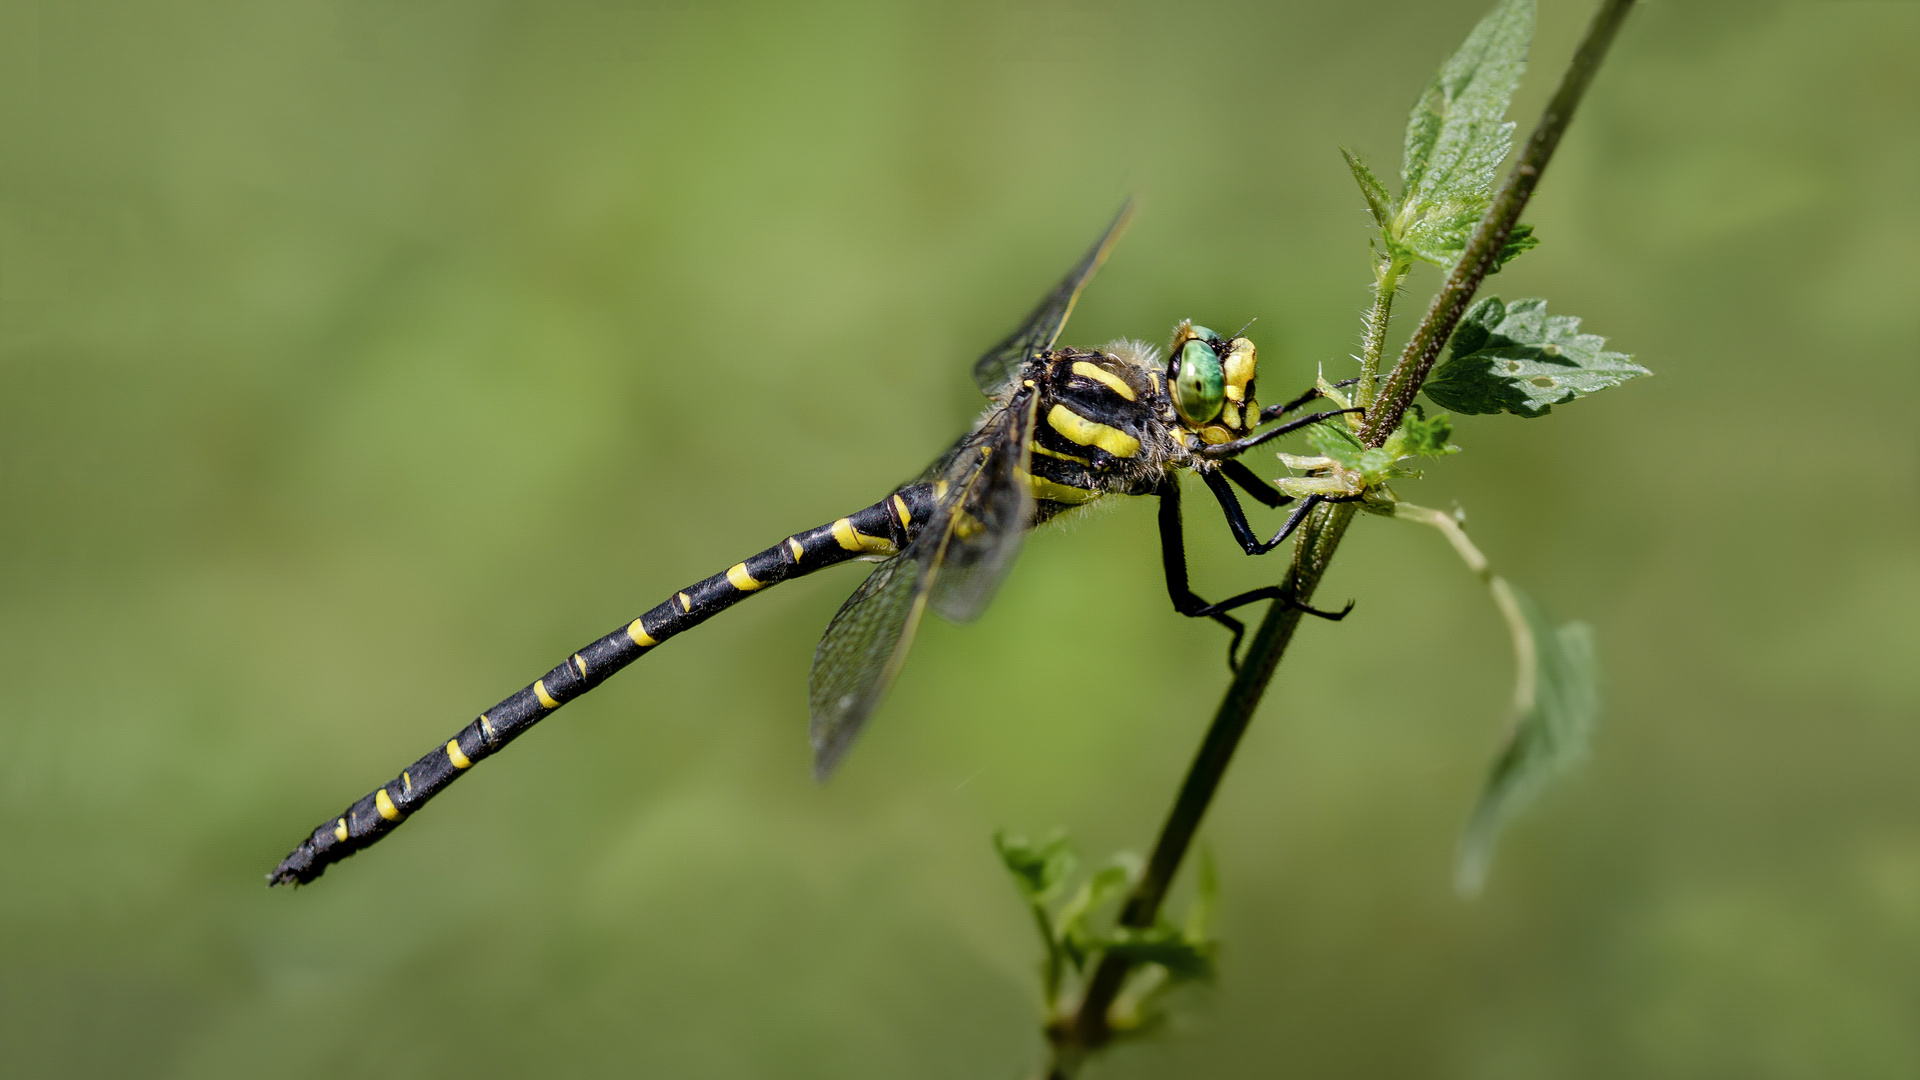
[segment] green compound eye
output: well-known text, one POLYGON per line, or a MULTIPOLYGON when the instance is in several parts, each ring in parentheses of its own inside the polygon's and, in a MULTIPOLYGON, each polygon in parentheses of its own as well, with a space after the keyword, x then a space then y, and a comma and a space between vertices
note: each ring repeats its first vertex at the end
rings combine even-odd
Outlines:
POLYGON ((1217 333, 1206 327, 1198 325, 1191 325, 1190 328, 1191 333, 1204 340, 1211 343, 1216 343, 1222 340, 1217 333))
MULTIPOLYGON (((1188 425, 1196 428, 1213 420, 1221 413, 1224 401, 1224 375, 1221 362, 1205 340, 1189 340, 1181 350, 1178 373, 1174 381, 1173 396, 1176 411, 1188 425)), ((1194 327, 1197 333, 1203 328, 1194 327)))

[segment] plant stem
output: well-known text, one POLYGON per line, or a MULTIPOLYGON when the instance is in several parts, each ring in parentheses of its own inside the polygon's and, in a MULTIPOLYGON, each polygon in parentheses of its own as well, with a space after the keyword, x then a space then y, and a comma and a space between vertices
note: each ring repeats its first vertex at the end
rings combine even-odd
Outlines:
MULTIPOLYGON (((1603 0, 1560 86, 1451 274, 1375 399, 1361 437, 1376 448, 1397 428, 1438 354, 1500 252, 1558 144, 1633 0, 1603 0)), ((1164 824, 1144 873, 1129 896, 1119 919, 1122 926, 1145 929, 1155 924, 1161 904, 1230 763, 1231 759, 1300 623, 1303 613, 1293 604, 1271 603, 1239 668, 1226 691, 1164 824)), ((1111 1040, 1110 1010, 1127 977, 1128 960, 1109 953, 1099 960, 1076 1012, 1050 1027, 1054 1050, 1049 1077, 1071 1077, 1088 1054, 1111 1040)), ((1297 604, 1309 604, 1357 510, 1354 503, 1322 505, 1304 523, 1285 582, 1297 604)), ((1374 304, 1382 319, 1368 326, 1368 337, 1384 332, 1384 318, 1392 293, 1378 288, 1374 304)))
MULTIPOLYGON (((1229 686, 1168 815, 1143 874, 1122 911, 1119 924, 1133 928, 1151 927, 1173 878, 1284 653, 1300 623, 1303 613, 1292 604, 1270 604, 1245 658, 1229 686)), ((1308 604, 1356 510, 1352 504, 1332 504, 1319 507, 1304 525, 1288 575, 1296 599, 1308 604)), ((1124 958, 1110 954, 1102 957, 1087 985, 1070 1037, 1084 1046, 1097 1047, 1108 1039, 1108 1011, 1124 980, 1129 966, 1124 958)))
POLYGON ((1380 364, 1384 351, 1386 334, 1395 295, 1410 267, 1409 263, 1389 256, 1376 265, 1374 299, 1364 318, 1360 381, 1355 401, 1362 406, 1369 406, 1375 400, 1380 364))

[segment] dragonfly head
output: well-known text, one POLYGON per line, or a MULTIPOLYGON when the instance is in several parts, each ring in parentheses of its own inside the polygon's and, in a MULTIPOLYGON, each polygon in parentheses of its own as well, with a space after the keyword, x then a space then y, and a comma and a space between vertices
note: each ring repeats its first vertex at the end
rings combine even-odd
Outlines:
POLYGON ((1227 340, 1206 327, 1184 321, 1176 327, 1169 354, 1167 381, 1175 411, 1183 424, 1208 444, 1228 443, 1249 433, 1249 420, 1258 414, 1252 394, 1258 356, 1254 344, 1244 336, 1227 340))

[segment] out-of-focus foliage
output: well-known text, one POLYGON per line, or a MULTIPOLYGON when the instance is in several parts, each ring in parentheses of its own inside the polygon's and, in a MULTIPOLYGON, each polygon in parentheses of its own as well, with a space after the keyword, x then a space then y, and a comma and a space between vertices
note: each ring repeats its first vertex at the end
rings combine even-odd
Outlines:
POLYGON ((1477 894, 1484 885, 1497 837, 1510 820, 1550 781, 1584 759, 1599 710, 1599 671, 1591 626, 1580 621, 1556 626, 1530 597, 1502 579, 1494 579, 1496 598, 1522 637, 1516 652, 1521 665, 1508 735, 1472 813, 1461 843, 1455 879, 1463 894, 1477 894))
MULTIPOLYGON (((977 412, 967 364, 1028 311, 1130 190, 1141 210, 1061 339, 1079 346, 1256 318, 1263 401, 1349 371, 1370 278, 1354 254, 1376 228, 1336 147, 1385 163, 1437 54, 1484 13, 1484 0, 1363 5, 776 5, 227 3, 165 1, 0 6, 0 675, 0 1076, 160 1076, 1018 1076, 1036 1063, 1032 925, 984 837, 1066 824, 1086 852, 1145 847, 1225 678, 1221 633, 1168 611, 1149 505, 1119 505, 1041 532, 978 624, 928 627, 888 704, 830 785, 808 778, 806 664, 858 569, 785 585, 672 643, 484 765, 392 838, 296 893, 266 892, 260 877, 307 829, 587 640, 749 552, 862 504, 921 469, 977 412)), ((1555 297, 1660 373, 1533 423, 1454 416, 1462 454, 1428 470, 1418 501, 1470 508, 1474 540, 1548 609, 1587 618, 1605 648, 1607 717, 1586 767, 1510 830, 1481 900, 1463 905, 1448 883, 1456 829, 1503 733, 1505 631, 1478 582, 1422 532, 1361 520, 1321 596, 1359 602, 1346 622, 1303 632, 1206 823, 1224 872, 1217 999, 1164 1038, 1114 1053, 1102 1076, 1903 1078, 1920 1073, 1920 827, 1911 796, 1920 747, 1920 457, 1908 404, 1920 389, 1910 271, 1920 252, 1920 8, 1903 4, 1720 3, 1648 4, 1630 21, 1527 214, 1551 242, 1502 271, 1502 295, 1555 297), (1810 509, 1784 493, 1831 492, 1861 462, 1865 498, 1810 509)), ((1195 490, 1187 502, 1195 587, 1210 598, 1269 583, 1273 566, 1243 557, 1195 490)), ((1547 2, 1513 119, 1532 121, 1591 9, 1547 2)), ((1401 300, 1400 340, 1435 276, 1423 266, 1401 300)))
POLYGON ((1122 1036, 1160 1027, 1171 992, 1189 984, 1212 982, 1218 945, 1211 935, 1218 898, 1216 868, 1204 850, 1197 859, 1195 898, 1178 924, 1165 917, 1145 929, 1118 925, 1121 902, 1140 881, 1143 865, 1138 855, 1122 851, 1061 900, 1078 862, 1068 837, 1059 833, 1039 842, 1002 831, 995 836, 995 848, 1031 913, 1042 942, 1041 985, 1048 1024, 1069 1023, 1096 965, 1105 954, 1123 955, 1133 964, 1112 1013, 1122 1036))

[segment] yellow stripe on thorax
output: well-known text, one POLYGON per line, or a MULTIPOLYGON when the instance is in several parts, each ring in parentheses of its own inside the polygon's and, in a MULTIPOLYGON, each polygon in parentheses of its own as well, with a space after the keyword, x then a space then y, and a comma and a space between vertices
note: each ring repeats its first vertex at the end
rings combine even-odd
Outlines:
POLYGON ((1031 448, 1034 453, 1053 458, 1083 465, 1091 465, 1091 460, 1051 449, 1035 441, 1031 448))
POLYGON ((1028 482, 1033 495, 1038 499, 1073 505, 1083 504, 1099 497, 1098 492, 1057 483, 1041 476, 1029 475, 1028 482))
POLYGON ((1128 401, 1137 401, 1137 395, 1133 388, 1117 375, 1095 364, 1085 361, 1075 361, 1071 368, 1073 373, 1102 384, 1128 401))
POLYGON ((1116 457, 1130 458, 1140 450, 1140 443, 1136 438, 1116 428, 1091 420, 1072 411, 1062 404, 1056 403, 1047 415, 1048 424, 1064 437, 1078 444, 1098 447, 1116 457))
POLYGON ((908 506, 900 496, 897 494, 891 497, 893 504, 898 514, 902 527, 911 525, 912 516, 908 506))

